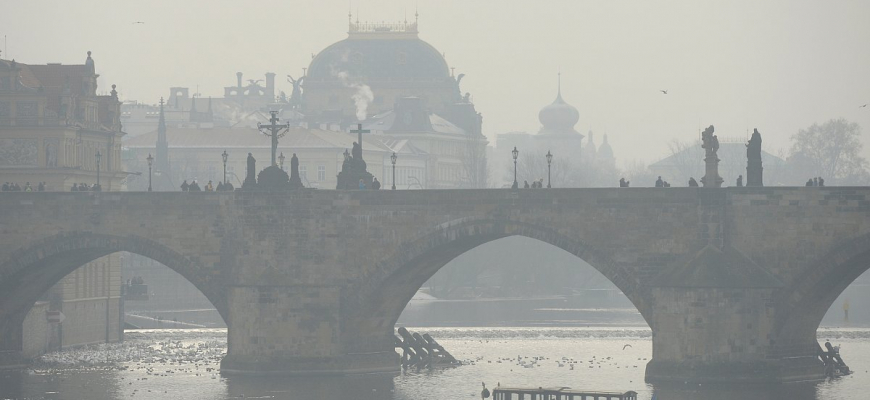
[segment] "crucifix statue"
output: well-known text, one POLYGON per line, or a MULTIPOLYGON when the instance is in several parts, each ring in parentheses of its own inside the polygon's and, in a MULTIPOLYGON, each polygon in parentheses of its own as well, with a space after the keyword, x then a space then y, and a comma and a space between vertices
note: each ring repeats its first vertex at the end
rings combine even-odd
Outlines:
POLYGON ((369 133, 372 131, 368 130, 363 130, 362 128, 362 124, 358 124, 358 126, 356 130, 352 130, 349 132, 353 133, 357 133, 358 135, 358 141, 360 153, 360 157, 361 156, 362 144, 362 134, 365 133, 369 133))
POLYGON ((261 125, 258 121, 257 128, 264 134, 271 137, 271 165, 276 165, 276 155, 278 143, 278 139, 286 134, 289 129, 289 122, 284 124, 278 124, 279 119, 277 116, 278 111, 270 111, 271 115, 270 121, 270 125, 261 125))

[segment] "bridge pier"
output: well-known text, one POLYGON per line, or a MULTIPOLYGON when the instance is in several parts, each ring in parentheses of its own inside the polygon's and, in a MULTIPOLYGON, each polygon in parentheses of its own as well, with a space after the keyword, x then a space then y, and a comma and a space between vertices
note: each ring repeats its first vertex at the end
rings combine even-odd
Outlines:
POLYGON ((735 383, 781 383, 824 379, 824 367, 818 358, 816 342, 809 342, 799 346, 776 343, 774 325, 776 308, 771 300, 774 292, 773 288, 724 288, 720 287, 692 288, 653 288, 654 310, 652 314, 653 356, 646 369, 646 381, 651 382, 735 383))
POLYGON ((236 286, 229 289, 228 302, 228 351, 221 363, 221 374, 236 375, 335 375, 400 371, 399 355, 390 348, 386 351, 372 351, 362 352, 348 345, 343 338, 340 298, 341 288, 337 286, 300 286, 236 286))

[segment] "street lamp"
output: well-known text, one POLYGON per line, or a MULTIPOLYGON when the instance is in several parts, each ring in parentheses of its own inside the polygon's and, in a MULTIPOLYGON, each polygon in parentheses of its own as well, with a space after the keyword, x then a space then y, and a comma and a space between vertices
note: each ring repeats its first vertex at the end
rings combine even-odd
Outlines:
POLYGON ((551 188, 551 165, 553 156, 549 150, 546 156, 548 167, 548 183, 547 188, 551 188))
POLYGON ((148 192, 152 191, 152 169, 153 161, 154 159, 150 153, 146 159, 148 164, 149 170, 149 179, 148 192))
POLYGON ((221 154, 223 162, 223 177, 224 185, 228 184, 227 183, 226 165, 228 160, 228 154, 225 149, 224 152, 221 154))
POLYGON ((101 154, 99 150, 98 149, 95 155, 97 167, 97 180, 96 184, 97 186, 97 190, 101 190, 100 183, 100 174, 101 154))
POLYGON ((514 180, 512 188, 518 188, 517 173, 517 160, 519 152, 515 146, 513 150, 512 149, 512 153, 514 164, 514 180))
POLYGON ((284 162, 286 157, 283 154, 283 152, 281 152, 279 158, 278 156, 279 162, 279 166, 283 171, 284 167, 284 162))
POLYGON ((392 190, 396 190, 395 181, 395 172, 397 157, 397 155, 394 151, 390 158, 391 159, 392 167, 392 190))

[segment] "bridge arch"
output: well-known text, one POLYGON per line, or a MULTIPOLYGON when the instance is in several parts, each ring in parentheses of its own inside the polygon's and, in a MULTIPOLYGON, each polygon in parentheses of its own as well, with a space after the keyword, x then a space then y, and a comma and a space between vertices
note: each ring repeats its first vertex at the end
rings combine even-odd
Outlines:
POLYGON ((509 220, 465 218, 441 224, 403 243, 399 248, 382 260, 375 273, 381 276, 371 276, 364 280, 371 283, 368 287, 362 288, 357 297, 345 304, 354 309, 344 332, 352 332, 361 338, 344 338, 365 348, 373 350, 392 345, 392 330, 401 313, 418 289, 445 265, 458 256, 485 243, 512 236, 521 236, 544 242, 572 254, 585 261, 608 279, 624 293, 649 324, 651 313, 648 291, 644 289, 634 275, 614 260, 613 255, 592 247, 580 240, 571 238, 565 234, 538 223, 509 220))
POLYGON ((67 275, 89 262, 116 252, 125 251, 150 258, 177 272, 199 289, 216 308, 223 319, 228 322, 227 302, 213 274, 202 273, 202 266, 171 248, 155 241, 134 235, 120 236, 74 231, 66 232, 40 239, 26 248, 18 250, 0 263, 0 349, 11 350, 21 350, 21 325, 27 313, 39 297, 67 275))
POLYGON ((862 274, 870 269, 870 232, 837 246, 823 256, 809 264, 805 270, 780 297, 778 301, 785 306, 783 314, 777 318, 778 341, 786 343, 803 343, 816 340, 816 331, 825 315, 841 293, 862 274))

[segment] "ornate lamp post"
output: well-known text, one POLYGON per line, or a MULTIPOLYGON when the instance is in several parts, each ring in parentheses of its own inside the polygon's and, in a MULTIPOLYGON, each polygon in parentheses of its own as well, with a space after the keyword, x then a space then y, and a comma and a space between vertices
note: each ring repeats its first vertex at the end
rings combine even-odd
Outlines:
POLYGON ((101 190, 100 183, 100 174, 101 154, 99 150, 98 150, 95 155, 97 168, 97 180, 96 182, 98 190, 101 190))
POLYGON ((395 181, 395 172, 397 157, 397 155, 394 151, 390 158, 391 159, 392 167, 392 190, 396 190, 395 181))
POLYGON ((226 165, 228 160, 228 154, 225 149, 224 152, 221 154, 223 162, 223 177, 224 185, 228 184, 227 183, 226 165))
POLYGON ((152 191, 152 169, 153 161, 154 159, 150 153, 146 159, 148 164, 149 170, 149 179, 148 192, 152 191))
POLYGON ((553 156, 549 150, 546 156, 548 167, 548 183, 547 188, 551 188, 551 165, 553 156))
POLYGON ((286 158, 283 154, 283 152, 281 152, 279 158, 278 156, 279 162, 279 166, 283 171, 284 167, 284 162, 286 158))
POLYGON ((512 151, 512 155, 514 163, 514 177, 513 188, 518 188, 517 173, 517 160, 519 152, 515 146, 512 151))

